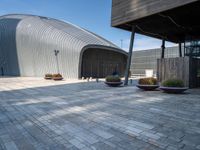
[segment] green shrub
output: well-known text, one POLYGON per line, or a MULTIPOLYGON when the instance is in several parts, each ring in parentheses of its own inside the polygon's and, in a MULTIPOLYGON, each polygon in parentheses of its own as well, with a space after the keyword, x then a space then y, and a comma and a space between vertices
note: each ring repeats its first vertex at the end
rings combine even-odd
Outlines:
POLYGON ((178 79, 167 79, 169 80, 164 80, 166 81, 162 82, 162 86, 167 87, 184 87, 184 82, 182 80, 178 79))
POLYGON ((48 78, 52 78, 53 76, 54 75, 47 73, 49 74, 45 74, 45 77, 48 78))
POLYGON ((110 76, 112 75, 106 77, 106 82, 121 82, 121 80, 119 76, 110 76))
POLYGON ((152 77, 148 77, 150 78, 143 78, 139 79, 138 83, 142 85, 157 85, 157 79, 152 77))

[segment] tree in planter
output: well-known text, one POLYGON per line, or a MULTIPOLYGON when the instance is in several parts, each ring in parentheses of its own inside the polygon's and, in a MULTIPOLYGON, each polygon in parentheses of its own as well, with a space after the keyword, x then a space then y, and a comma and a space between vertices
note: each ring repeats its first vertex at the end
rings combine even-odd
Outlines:
POLYGON ((63 79, 62 75, 58 73, 59 74, 53 74, 52 77, 53 80, 62 80, 63 79))
POLYGON ((46 80, 51 79, 52 79, 53 75, 49 73, 47 74, 45 74, 45 79, 48 79, 46 80))
POLYGON ((120 77, 117 75, 111 75, 106 77, 106 82, 105 83, 109 86, 116 87, 122 84, 124 82, 122 82, 120 77))
POLYGON ((164 81, 163 81, 161 85, 163 85, 159 88, 162 90, 167 93, 181 93, 188 89, 189 88, 184 86, 184 82, 182 80, 178 79, 169 79, 164 81))
POLYGON ((162 82, 162 86, 167 87, 184 87, 184 84, 182 80, 178 79, 167 79, 169 80, 164 80, 166 81, 162 82))
POLYGON ((111 75, 106 77, 106 82, 121 82, 121 78, 117 75, 111 75))
POLYGON ((157 79, 152 77, 148 77, 150 78, 142 78, 138 80, 138 84, 136 86, 141 89, 146 90, 154 90, 159 87, 157 79))

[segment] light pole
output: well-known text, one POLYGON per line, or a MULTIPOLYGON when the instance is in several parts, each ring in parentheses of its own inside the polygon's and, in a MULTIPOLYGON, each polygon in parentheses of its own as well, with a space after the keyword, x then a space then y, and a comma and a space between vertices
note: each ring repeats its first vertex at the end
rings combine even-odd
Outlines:
POLYGON ((58 57, 59 50, 54 50, 54 52, 56 59, 57 71, 57 73, 61 72, 59 70, 58 57))

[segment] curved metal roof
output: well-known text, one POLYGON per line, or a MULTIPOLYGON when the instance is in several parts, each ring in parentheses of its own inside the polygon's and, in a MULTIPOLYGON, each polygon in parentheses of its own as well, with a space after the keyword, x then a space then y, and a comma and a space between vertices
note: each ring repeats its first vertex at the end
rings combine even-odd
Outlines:
MULTIPOLYGON (((37 22, 35 23, 41 23, 46 24, 49 28, 51 25, 51 27, 61 31, 67 34, 69 35, 67 36, 71 36, 85 43, 85 45, 92 44, 109 46, 120 49, 118 47, 109 41, 85 29, 68 22, 55 19, 47 17, 38 16, 34 15, 16 14, 7 14, 9 15, 0 16, 0 19, 6 18, 9 19, 18 19, 22 21, 29 21, 29 18, 37 22)), ((37 26, 34 27, 37 28, 37 26)))
MULTIPOLYGON (((30 66, 39 66, 39 63, 45 63, 36 61, 37 58, 44 56, 48 59, 53 59, 49 53, 53 54, 53 50, 58 49, 62 54, 60 56, 65 65, 61 66, 61 69, 66 68, 73 67, 74 69, 65 76, 72 77, 78 74, 79 62, 82 56, 83 51, 87 48, 96 47, 102 48, 103 46, 107 50, 111 50, 116 51, 125 55, 127 55, 127 53, 117 47, 117 46, 101 37, 91 32, 70 23, 46 17, 32 15, 18 14, 10 14, 8 15, 0 16, 0 27, 3 28, 6 35, 10 35, 11 32, 16 35, 12 35, 16 38, 16 45, 19 60, 22 61, 19 65, 21 69, 20 68, 20 72, 24 72, 24 74, 37 74, 37 72, 31 71, 35 69, 33 68, 32 70, 27 68, 28 67, 28 65, 24 65, 28 62, 30 66), (64 57, 68 56, 66 62, 64 57), (30 57, 30 54, 34 55, 30 57), (27 72, 27 69, 30 70, 27 72), (14 30, 16 32, 12 32, 14 30)), ((41 72, 45 72, 41 68, 41 72)), ((47 61, 46 64, 50 65, 47 61)), ((50 67, 55 67, 54 65, 50 67)))

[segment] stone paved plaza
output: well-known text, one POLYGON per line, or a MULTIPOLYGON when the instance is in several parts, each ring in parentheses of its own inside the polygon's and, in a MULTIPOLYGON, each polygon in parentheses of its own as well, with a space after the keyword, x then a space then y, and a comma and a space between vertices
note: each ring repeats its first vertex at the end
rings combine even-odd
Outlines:
POLYGON ((191 150, 200 149, 200 89, 190 90, 185 94, 180 95, 166 94, 159 91, 144 92, 133 86, 114 88, 106 87, 103 82, 98 83, 94 82, 76 81, 47 81, 40 78, 0 78, 0 149, 11 150, 43 150, 47 149, 56 150, 74 150, 78 149, 85 150, 179 150, 191 150))

